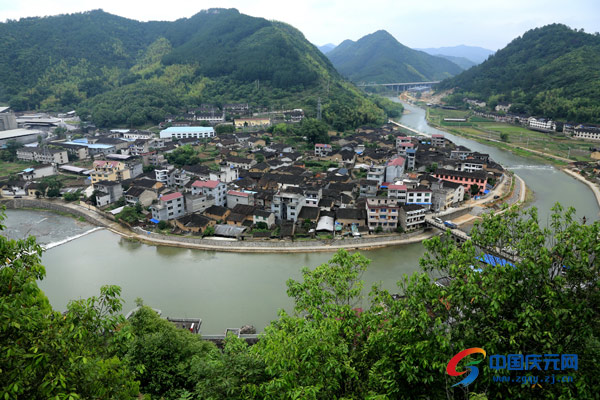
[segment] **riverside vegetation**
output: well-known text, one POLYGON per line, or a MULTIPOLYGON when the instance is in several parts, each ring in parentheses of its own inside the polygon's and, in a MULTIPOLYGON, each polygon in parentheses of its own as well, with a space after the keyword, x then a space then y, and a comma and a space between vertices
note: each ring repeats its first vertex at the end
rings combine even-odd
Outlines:
POLYGON ((301 281, 289 280, 287 291, 295 305, 292 313, 280 311, 279 318, 267 326, 258 343, 251 347, 236 337, 227 338, 223 351, 162 319, 145 305, 127 321, 121 314, 120 288, 113 286, 103 286, 98 297, 70 302, 64 314, 54 310, 36 283, 46 275, 40 262, 41 250, 33 237, 15 241, 0 235, 0 397, 5 398, 139 398, 192 399, 291 398, 314 399, 471 398, 510 399, 593 399, 600 390, 599 358, 600 306, 599 274, 600 222, 585 225, 574 220, 574 212, 556 205, 548 228, 540 226, 535 208, 524 212, 512 208, 502 215, 485 214, 471 232, 472 239, 459 247, 446 234, 424 242, 427 252, 420 262, 422 271, 399 279, 400 298, 374 286, 366 298, 361 276, 370 263, 361 253, 337 252, 330 261, 313 269, 303 268, 301 281), (571 383, 530 387, 517 384, 494 383, 491 369, 485 367, 468 390, 452 387, 456 379, 445 375, 448 361, 461 350, 479 346, 491 354, 578 354, 579 364, 571 383), (511 248, 520 256, 516 266, 471 268, 479 264, 480 248, 511 248), (449 286, 437 286, 430 276, 450 276, 449 286))

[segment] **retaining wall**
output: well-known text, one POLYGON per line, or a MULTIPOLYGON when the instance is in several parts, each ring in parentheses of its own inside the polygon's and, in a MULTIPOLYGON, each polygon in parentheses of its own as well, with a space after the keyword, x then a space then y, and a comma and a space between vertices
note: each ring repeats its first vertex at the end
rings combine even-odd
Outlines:
POLYGON ((66 205, 61 200, 49 200, 27 199, 2 199, 0 203, 6 206, 7 209, 20 209, 24 208, 37 209, 41 209, 71 214, 77 217, 82 217, 88 222, 95 225, 106 227, 107 225, 100 219, 94 218, 88 214, 78 210, 77 208, 73 208, 66 205))

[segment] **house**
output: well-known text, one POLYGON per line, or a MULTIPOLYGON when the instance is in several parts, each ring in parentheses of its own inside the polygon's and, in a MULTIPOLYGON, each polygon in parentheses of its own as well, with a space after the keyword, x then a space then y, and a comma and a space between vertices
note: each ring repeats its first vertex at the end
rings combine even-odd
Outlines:
POLYGON ((94 170, 89 174, 93 183, 104 181, 120 181, 132 178, 130 169, 123 162, 112 160, 111 161, 105 160, 96 160, 93 164, 94 170))
POLYGON ((66 150, 54 149, 50 149, 47 147, 37 148, 39 147, 23 147, 16 150, 17 159, 24 161, 33 161, 46 164, 65 164, 69 162, 68 154, 66 150))
POLYGON ((318 143, 314 145, 314 153, 316 157, 324 157, 328 156, 332 154, 333 150, 332 146, 329 144, 322 144, 318 143))
POLYGON ((231 212, 231 210, 221 206, 215 205, 210 207, 204 211, 204 215, 217 221, 225 221, 231 212))
POLYGON ((434 147, 445 147, 445 139, 443 134, 432 134, 431 137, 431 145, 434 147))
POLYGON ((23 180, 29 181, 36 180, 49 176, 56 175, 58 171, 55 164, 44 164, 40 165, 37 165, 33 167, 26 169, 19 173, 23 180))
POLYGON ((503 102, 499 102, 495 107, 495 111, 500 112, 508 112, 510 108, 512 105, 511 103, 503 102))
POLYGON ((160 132, 160 138, 179 139, 193 138, 198 139, 210 138, 215 136, 214 128, 210 127, 170 127, 160 132))
POLYGON ((157 194, 153 190, 149 190, 144 188, 132 186, 125 193, 125 199, 128 204, 133 205, 140 203, 143 207, 147 207, 151 205, 153 201, 157 199, 157 194))
POLYGON ((414 204, 410 205, 408 204, 400 207, 399 214, 400 222, 402 229, 406 232, 417 230, 425 227, 425 215, 426 209, 418 205, 414 204))
POLYGON ((226 201, 227 207, 233 209, 237 204, 254 206, 254 192, 229 190, 226 195, 226 201))
POLYGON ((308 207, 318 207, 319 201, 321 200, 322 196, 322 188, 308 188, 304 190, 305 202, 305 206, 308 207))
POLYGON ((231 212, 227 218, 226 223, 228 225, 239 226, 243 226, 243 225, 246 220, 246 216, 242 214, 231 212))
POLYGON ((236 128, 255 127, 267 127, 271 125, 271 121, 270 118, 256 117, 249 117, 247 118, 242 118, 234 119, 234 124, 236 128))
POLYGON ((366 209, 362 208, 340 208, 335 211, 336 218, 336 222, 340 224, 345 227, 353 225, 360 227, 364 227, 366 223, 366 209))
POLYGON ((265 162, 261 162, 261 163, 256 164, 249 169, 250 172, 253 172, 264 173, 270 170, 270 166, 266 163, 265 162))
POLYGON ((456 164, 456 170, 469 172, 482 171, 484 166, 484 164, 482 161, 466 159, 456 164))
POLYGON ((278 191, 273 197, 271 206, 271 210, 275 215, 275 216, 278 221, 285 220, 290 220, 296 222, 299 214, 305 203, 305 198, 302 194, 282 191, 278 191))
POLYGON ((116 181, 99 181, 94 183, 94 188, 97 192, 96 197, 96 204, 99 208, 115 202, 120 199, 123 195, 123 189, 121 183, 116 181))
POLYGON ((216 222, 213 220, 197 213, 192 213, 179 218, 174 221, 176 227, 178 227, 181 231, 199 234, 204 232, 207 227, 216 225, 216 222))
POLYGON ((367 223, 370 230, 373 230, 379 227, 384 231, 395 231, 398 225, 399 211, 398 201, 394 198, 384 197, 375 197, 373 198, 367 198, 366 201, 365 206, 367 214, 367 223))
POLYGON ((200 194, 213 196, 214 200, 214 204, 218 206, 224 206, 227 201, 227 185, 224 183, 217 180, 202 181, 196 180, 191 186, 191 191, 193 195, 198 195, 200 194))
POLYGON ((185 199, 186 211, 188 213, 203 212, 210 207, 214 205, 214 198, 210 195, 206 195, 204 194, 200 195, 196 195, 189 193, 184 195, 185 199))
POLYGON ((300 212, 299 216, 298 217, 298 223, 301 224, 305 221, 308 220, 313 223, 315 223, 319 220, 321 212, 320 208, 316 207, 303 207, 300 212))
POLYGON ((238 168, 246 170, 248 170, 257 163, 255 160, 241 157, 233 156, 229 156, 223 161, 231 168, 238 168))
POLYGON ((378 182, 378 185, 382 185, 385 180, 385 174, 386 168, 385 166, 377 165, 373 165, 368 169, 367 174, 367 180, 376 181, 378 182))
POLYGON ((396 157, 387 162, 386 167, 386 182, 393 182, 401 178, 404 173, 405 158, 401 157, 396 157))
POLYGON ((456 205, 464 200, 464 193, 465 189, 463 185, 457 183, 445 181, 438 181, 431 184, 432 192, 432 208, 434 212, 444 211, 445 210, 456 205))
POLYGON ((179 192, 176 192, 163 195, 159 198, 159 204, 151 206, 152 218, 159 221, 176 219, 184 215, 185 215, 185 202, 183 194, 179 192))
POLYGON ((432 204, 432 192, 429 188, 422 185, 420 185, 415 188, 409 189, 407 191, 406 205, 419 205, 426 209, 430 208, 432 204))
POLYGON ((359 196, 362 197, 376 197, 379 186, 378 181, 375 180, 361 179, 359 183, 360 187, 360 192, 359 196))
POLYGON ((238 179, 239 177, 239 169, 237 168, 228 166, 225 162, 220 164, 220 169, 218 172, 212 171, 209 177, 210 180, 217 180, 225 183, 229 183, 238 179))
POLYGON ((556 129, 556 124, 552 120, 548 120, 544 118, 529 117, 527 120, 527 125, 529 129, 545 132, 549 132, 556 129))
POLYGON ((388 190, 388 197, 397 199, 398 204, 405 204, 407 199, 408 194, 408 190, 406 185, 402 184, 391 184, 387 186, 388 190))
POLYGON ((469 192, 472 185, 478 185, 479 189, 478 194, 483 194, 487 184, 487 174, 483 171, 468 172, 448 170, 446 169, 439 169, 434 173, 434 177, 446 181, 458 183, 464 186, 465 190, 469 192))

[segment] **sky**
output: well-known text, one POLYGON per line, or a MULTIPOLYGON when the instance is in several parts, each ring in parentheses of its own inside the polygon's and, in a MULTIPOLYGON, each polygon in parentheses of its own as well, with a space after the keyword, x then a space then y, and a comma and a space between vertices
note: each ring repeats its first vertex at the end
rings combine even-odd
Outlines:
POLYGON ((189 17, 202 10, 215 7, 226 8, 236 8, 241 12, 248 15, 286 22, 301 30, 309 41, 318 46, 328 43, 338 44, 346 39, 357 40, 363 36, 381 29, 387 30, 402 44, 415 48, 453 46, 462 44, 483 47, 495 51, 530 29, 553 23, 563 23, 571 27, 591 33, 600 32, 600 0, 424 0, 418 1, 396 0, 304 0, 297 1, 277 0, 227 0, 209 1, 171 0, 167 1, 149 0, 0 0, 0 21, 26 17, 56 15, 100 9, 113 14, 142 21, 155 20, 173 20, 189 17))

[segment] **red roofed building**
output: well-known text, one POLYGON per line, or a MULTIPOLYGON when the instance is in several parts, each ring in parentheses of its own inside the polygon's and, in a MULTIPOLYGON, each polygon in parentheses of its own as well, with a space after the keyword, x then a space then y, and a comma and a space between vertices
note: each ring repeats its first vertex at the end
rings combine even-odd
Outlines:
POLYGON ((192 195, 198 195, 200 194, 212 196, 214 199, 214 204, 220 206, 224 206, 226 203, 226 199, 227 185, 222 182, 217 180, 213 180, 203 181, 197 180, 191 185, 192 195))
POLYGON ((333 150, 331 145, 329 144, 322 144, 318 143, 316 144, 315 145, 315 156, 319 157, 323 157, 328 156, 332 153, 333 150))
POLYGON ((395 181, 401 178, 404 173, 405 158, 401 157, 397 157, 392 159, 387 163, 386 168, 386 175, 385 180, 389 182, 395 181))
POLYGON ((432 146, 437 147, 445 147, 445 139, 443 134, 432 134, 431 141, 432 146))
POLYGON ((388 197, 397 199, 399 204, 404 204, 406 203, 407 195, 407 186, 403 184, 392 184, 388 185, 388 197))
POLYGON ((159 204, 151 206, 152 216, 156 221, 170 220, 178 218, 185 215, 185 203, 183 194, 179 192, 176 192, 163 195, 159 199, 159 204))

